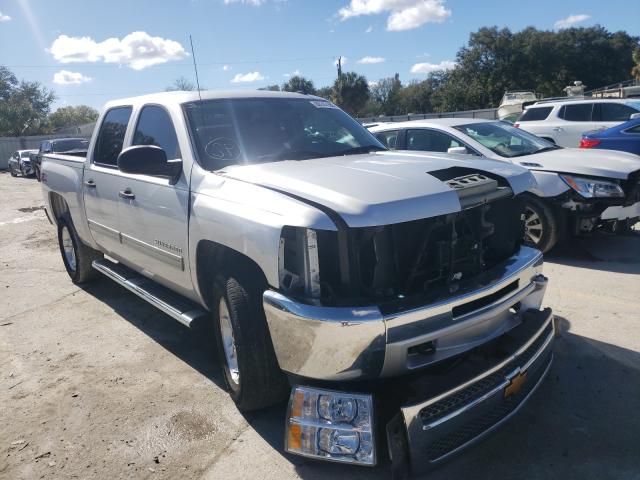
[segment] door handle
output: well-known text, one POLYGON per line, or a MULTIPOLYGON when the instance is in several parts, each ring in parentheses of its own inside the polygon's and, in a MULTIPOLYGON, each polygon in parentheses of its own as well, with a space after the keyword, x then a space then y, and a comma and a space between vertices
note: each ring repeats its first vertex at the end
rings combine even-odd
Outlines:
POLYGON ((96 183, 92 180, 88 180, 84 182, 84 185, 89 188, 94 188, 96 187, 96 183))
POLYGON ((559 127, 555 127, 554 129, 553 127, 553 131, 558 132, 562 132, 563 130, 563 128, 559 127))
POLYGON ((124 190, 119 192, 119 196, 122 198, 126 199, 131 200, 135 199, 135 194, 128 188, 124 190))

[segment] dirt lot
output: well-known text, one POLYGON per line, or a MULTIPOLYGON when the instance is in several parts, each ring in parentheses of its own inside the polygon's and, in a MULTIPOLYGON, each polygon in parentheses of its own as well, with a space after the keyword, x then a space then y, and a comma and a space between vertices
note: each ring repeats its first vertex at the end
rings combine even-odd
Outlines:
MULTIPOLYGON (((34 179, 13 178, 0 171, 0 408, 0 479, 63 478, 226 478, 280 479, 285 478, 388 478, 388 471, 309 462, 282 453, 283 407, 243 417, 224 393, 221 374, 210 347, 184 327, 105 278, 82 290, 69 281, 59 256, 54 228, 45 220, 39 185, 34 179)), ((556 360, 548 379, 519 416, 498 433, 432 473, 429 478, 511 478, 640 479, 640 233, 626 237, 598 236, 568 244, 549 255, 544 271, 551 279, 546 301, 559 318, 562 332, 556 347, 556 360)))

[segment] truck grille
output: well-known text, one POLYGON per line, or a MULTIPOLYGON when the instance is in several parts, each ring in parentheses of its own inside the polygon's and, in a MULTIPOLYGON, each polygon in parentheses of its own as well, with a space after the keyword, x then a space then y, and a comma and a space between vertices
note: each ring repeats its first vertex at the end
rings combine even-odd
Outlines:
POLYGON ((492 409, 468 422, 459 429, 436 440, 427 446, 426 454, 430 461, 435 461, 462 446, 477 437, 513 412, 531 392, 535 387, 544 373, 548 364, 551 360, 551 353, 548 353, 544 361, 544 367, 538 368, 534 376, 528 379, 521 390, 517 393, 505 399, 492 409))
MULTIPOLYGON (((533 343, 518 357, 492 374, 487 376, 463 389, 432 404, 424 408, 420 413, 420 417, 425 424, 441 418, 451 412, 459 409, 479 398, 490 391, 495 388, 504 381, 506 376, 518 367, 526 364, 540 349, 552 330, 552 326, 550 323, 533 343)), ((527 384, 536 382, 527 381, 527 384)))

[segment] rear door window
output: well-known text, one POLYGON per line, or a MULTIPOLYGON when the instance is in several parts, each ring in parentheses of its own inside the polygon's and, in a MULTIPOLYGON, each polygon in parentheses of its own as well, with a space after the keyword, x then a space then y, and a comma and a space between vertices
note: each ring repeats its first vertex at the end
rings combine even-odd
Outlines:
POLYGON ((579 103, 581 104, 566 105, 561 108, 560 117, 567 121, 587 122, 592 120, 592 115, 593 103, 579 103))
POLYGON ((448 134, 434 130, 422 129, 417 130, 407 130, 407 149, 412 150, 438 152, 446 153, 450 147, 459 147, 463 145, 448 134))
POLYGON ((168 159, 177 159, 181 157, 176 133, 169 115, 165 109, 156 105, 148 105, 143 108, 140 114, 134 135, 132 145, 154 145, 163 148, 166 154, 168 159))
POLYGON ((596 109, 595 120, 605 122, 621 122, 628 121, 631 115, 638 112, 638 111, 626 105, 619 103, 603 103, 596 105, 596 109))
POLYGON ((397 149, 397 143, 399 132, 398 130, 391 130, 393 131, 388 131, 376 133, 375 135, 378 140, 389 149, 397 149))
POLYGON ((106 166, 117 167, 117 158, 122 150, 125 135, 130 116, 132 111, 132 107, 117 107, 108 111, 105 116, 99 131, 94 159, 94 163, 106 166))
POLYGON ((626 132, 624 133, 640 134, 640 125, 636 125, 636 126, 630 128, 624 131, 626 132))
POLYGON ((525 110, 521 117, 518 121, 522 122, 523 121, 538 121, 545 120, 549 115, 554 107, 549 106, 547 107, 532 107, 525 110))

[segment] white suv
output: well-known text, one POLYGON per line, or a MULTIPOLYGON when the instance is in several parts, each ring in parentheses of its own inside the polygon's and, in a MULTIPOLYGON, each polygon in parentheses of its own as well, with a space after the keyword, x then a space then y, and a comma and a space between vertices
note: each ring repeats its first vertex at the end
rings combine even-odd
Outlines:
POLYGON ((640 99, 594 99, 560 100, 538 102, 527 107, 514 125, 563 147, 578 147, 583 134, 595 130, 607 129, 629 120, 633 114, 640 114, 640 99))

